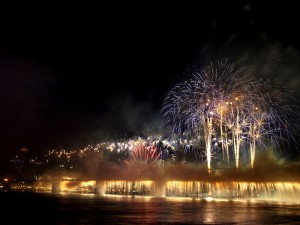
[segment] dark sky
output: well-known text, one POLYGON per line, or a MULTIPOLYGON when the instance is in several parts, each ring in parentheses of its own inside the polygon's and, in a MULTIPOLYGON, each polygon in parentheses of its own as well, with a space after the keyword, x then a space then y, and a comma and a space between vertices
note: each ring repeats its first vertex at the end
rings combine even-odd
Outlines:
POLYGON ((196 66, 203 66, 211 61, 227 59, 242 66, 251 66, 257 74, 273 78, 296 91, 300 83, 299 38, 299 12, 295 1, 269 1, 262 5, 260 1, 208 1, 211 3, 185 3, 153 4, 149 3, 127 3, 95 4, 75 3, 52 5, 21 5, 1 8, 0 19, 0 123, 1 131, 0 139, 1 169, 5 168, 5 163, 16 154, 22 146, 26 146, 30 152, 38 154, 56 148, 76 148, 99 142, 106 138, 145 135, 160 131, 159 112, 165 94, 181 74, 192 70, 196 66))

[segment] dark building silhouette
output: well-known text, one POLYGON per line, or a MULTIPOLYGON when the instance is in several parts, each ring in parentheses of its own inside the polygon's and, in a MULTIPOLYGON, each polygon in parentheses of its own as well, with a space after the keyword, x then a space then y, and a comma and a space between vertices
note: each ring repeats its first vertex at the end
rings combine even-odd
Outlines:
POLYGON ((29 151, 26 147, 22 147, 15 157, 9 161, 11 173, 11 176, 12 180, 19 181, 33 181, 38 180, 44 169, 43 168, 43 163, 37 160, 37 158, 31 158, 29 151))

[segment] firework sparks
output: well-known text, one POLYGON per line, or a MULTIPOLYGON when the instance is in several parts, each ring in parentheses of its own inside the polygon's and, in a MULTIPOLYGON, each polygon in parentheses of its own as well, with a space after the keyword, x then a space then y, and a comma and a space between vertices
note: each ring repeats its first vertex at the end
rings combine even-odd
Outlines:
POLYGON ((199 142, 204 142, 208 170, 211 170, 212 155, 214 147, 212 143, 214 139, 220 140, 223 157, 226 151, 228 164, 229 162, 229 151, 232 150, 235 162, 235 167, 239 169, 241 150, 250 152, 250 164, 252 168, 254 167, 255 153, 259 142, 262 146, 269 142, 279 144, 282 139, 293 139, 296 132, 297 127, 293 125, 293 119, 297 118, 299 111, 295 104, 290 104, 292 99, 287 91, 280 87, 271 84, 262 80, 256 80, 245 75, 242 69, 237 68, 234 64, 230 64, 226 62, 222 62, 212 63, 199 72, 194 73, 178 84, 173 87, 166 96, 161 111, 164 123, 173 136, 175 134, 180 136, 187 135, 191 138, 198 137, 199 142))

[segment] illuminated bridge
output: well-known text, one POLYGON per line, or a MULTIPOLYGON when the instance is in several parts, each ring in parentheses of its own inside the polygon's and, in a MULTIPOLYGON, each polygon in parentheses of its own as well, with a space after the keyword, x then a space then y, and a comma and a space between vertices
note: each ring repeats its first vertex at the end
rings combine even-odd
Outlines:
POLYGON ((108 195, 131 196, 171 197, 208 198, 206 197, 221 198, 258 198, 267 199, 274 198, 278 200, 281 199, 299 199, 300 195, 300 182, 258 182, 236 181, 198 181, 176 180, 105 180, 66 180, 42 181, 37 181, 35 184, 35 191, 40 192, 47 191, 55 194, 62 193, 72 193, 93 194, 103 196, 108 195))

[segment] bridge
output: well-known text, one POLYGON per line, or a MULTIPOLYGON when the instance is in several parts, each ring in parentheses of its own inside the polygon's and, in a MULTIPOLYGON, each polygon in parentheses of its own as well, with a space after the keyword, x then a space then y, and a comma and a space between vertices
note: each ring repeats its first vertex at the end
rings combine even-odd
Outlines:
POLYGON ((64 193, 91 194, 102 196, 112 195, 127 196, 139 196, 162 197, 180 197, 203 198, 209 197, 220 198, 249 198, 282 199, 282 198, 295 200, 296 199, 300 199, 300 182, 276 182, 232 181, 201 181, 193 180, 189 181, 179 180, 86 180, 82 179, 78 180, 60 179, 62 180, 57 179, 53 180, 41 180, 37 181, 33 184, 19 183, 12 183, 9 191, 18 191, 47 192, 55 194, 64 193))

